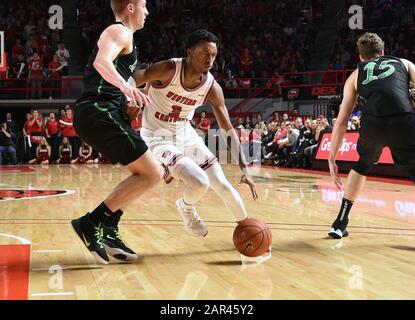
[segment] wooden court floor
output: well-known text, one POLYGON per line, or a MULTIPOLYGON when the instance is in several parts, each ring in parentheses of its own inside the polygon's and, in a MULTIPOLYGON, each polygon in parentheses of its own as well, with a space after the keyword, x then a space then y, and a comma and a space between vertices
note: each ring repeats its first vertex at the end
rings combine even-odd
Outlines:
POLYGON ((336 217, 342 194, 334 189, 327 175, 265 168, 254 173, 260 199, 253 203, 247 186, 237 186, 240 170, 234 166, 224 166, 225 173, 243 197, 250 216, 265 220, 273 231, 272 257, 265 261, 243 259, 233 247, 232 236, 235 223, 220 199, 211 190, 197 208, 209 228, 209 235, 203 239, 193 238, 186 233, 174 205, 181 192, 181 184, 176 181, 169 185, 162 183, 134 203, 124 215, 120 229, 127 244, 140 254, 139 260, 131 264, 112 264, 104 266, 97 263, 71 229, 70 220, 95 207, 127 174, 122 168, 110 165, 88 166, 66 166, 0 167, 0 299, 273 299, 415 299, 415 288, 412 284, 415 277, 415 189, 409 183, 370 181, 352 211, 350 218, 349 238, 341 240, 327 239, 327 232, 332 221, 336 217))

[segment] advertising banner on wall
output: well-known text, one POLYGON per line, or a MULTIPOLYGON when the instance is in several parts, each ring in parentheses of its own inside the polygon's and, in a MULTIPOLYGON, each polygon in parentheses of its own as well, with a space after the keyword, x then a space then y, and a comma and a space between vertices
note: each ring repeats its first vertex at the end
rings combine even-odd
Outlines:
POLYGON ((313 86, 304 86, 294 87, 294 86, 283 88, 283 97, 285 101, 306 100, 335 100, 341 98, 341 87, 338 85, 329 85, 325 86, 319 85, 315 85, 313 86))
MULTIPOLYGON (((356 162, 360 159, 357 151, 357 144, 359 137, 359 132, 355 131, 351 131, 346 133, 336 159, 339 161, 356 162)), ((320 141, 315 159, 320 160, 328 160, 330 154, 331 148, 331 140, 332 132, 325 132, 322 137, 320 141)), ((392 157, 391 152, 389 148, 385 148, 382 153, 380 158, 378 162, 380 164, 394 164, 392 157)))

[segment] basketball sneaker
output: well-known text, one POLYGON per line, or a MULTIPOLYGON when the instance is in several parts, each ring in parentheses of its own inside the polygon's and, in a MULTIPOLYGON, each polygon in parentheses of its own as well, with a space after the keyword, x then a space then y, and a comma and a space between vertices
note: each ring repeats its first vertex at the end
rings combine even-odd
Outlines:
POLYGON ((102 243, 103 242, 106 253, 118 260, 128 262, 137 260, 138 256, 134 251, 127 247, 121 238, 118 228, 104 226, 102 243))
POLYGON ((198 215, 196 210, 193 206, 189 206, 184 203, 183 199, 178 199, 176 202, 176 207, 181 216, 183 220, 186 231, 191 235, 197 237, 205 237, 208 233, 208 229, 202 219, 198 215))
POLYGON ((88 214, 77 219, 71 221, 72 226, 74 230, 78 236, 91 253, 99 262, 103 264, 107 264, 110 262, 102 241, 103 239, 103 224, 96 225, 89 219, 88 214))
POLYGON ((342 222, 341 222, 336 219, 331 228, 328 234, 331 237, 335 239, 340 239, 344 237, 348 237, 349 234, 347 230, 346 229, 349 221, 348 219, 342 222))

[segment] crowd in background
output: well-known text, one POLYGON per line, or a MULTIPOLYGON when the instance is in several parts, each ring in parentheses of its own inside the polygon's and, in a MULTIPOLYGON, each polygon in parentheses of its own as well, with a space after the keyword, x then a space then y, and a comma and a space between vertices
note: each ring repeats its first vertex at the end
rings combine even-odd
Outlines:
MULTIPOLYGON (((161 0, 148 2, 149 14, 145 28, 136 35, 137 44, 141 66, 145 67, 154 62, 186 55, 184 37, 192 30, 199 28, 207 29, 217 35, 220 40, 219 54, 213 71, 219 81, 224 78, 265 78, 288 72, 300 72, 306 70, 311 57, 312 47, 318 24, 323 14, 325 0, 303 0, 297 1, 277 0, 249 1, 245 0, 189 1, 166 1, 161 0)), ((86 62, 99 34, 112 20, 112 15, 106 1, 80 0, 78 4, 79 8, 79 21, 83 46, 83 64, 86 62)), ((255 81, 250 84, 254 87, 261 84, 255 81)), ((235 85, 243 85, 237 81, 235 85)), ((293 81, 299 80, 293 77, 293 81)))
MULTIPOLYGON (((56 114, 53 112, 43 115, 36 110, 26 115, 26 121, 21 128, 14 119, 12 113, 7 113, 5 119, 0 119, 0 164, 51 164, 92 163, 108 163, 110 162, 86 143, 80 140, 73 126, 73 113, 70 107, 66 106, 56 114)), ((316 149, 323 132, 332 130, 337 115, 333 110, 328 117, 321 115, 314 119, 310 116, 301 116, 296 111, 289 113, 275 112, 267 123, 261 113, 256 114, 253 121, 251 116, 232 118, 247 159, 252 163, 266 163, 279 166, 310 168, 315 154, 316 149)), ((206 116, 206 112, 202 111, 191 123, 208 146, 208 133, 212 126, 212 122, 206 116)), ((349 122, 348 130, 360 130, 360 113, 354 113, 349 122)), ((139 133, 141 127, 141 115, 131 122, 132 127, 139 133)))
MULTIPOLYGON (((300 84, 307 80, 305 75, 292 74, 283 78, 283 74, 308 71, 318 29, 322 21, 327 0, 302 0, 298 1, 278 0, 219 0, 206 2, 201 0, 181 1, 158 0, 147 3, 150 13, 145 28, 136 34, 136 43, 139 50, 139 67, 144 68, 157 61, 186 55, 184 38, 192 29, 205 28, 216 34, 220 40, 219 55, 212 71, 219 83, 226 89, 228 94, 233 95, 235 89, 250 93, 251 88, 259 88, 270 82, 264 79, 279 79, 278 85, 300 84)), ((48 6, 61 2, 48 0, 35 3, 27 0, 13 2, 9 1, 0 4, 0 30, 5 30, 5 44, 9 69, 6 74, 9 82, 0 81, 5 93, 1 98, 61 98, 61 77, 67 75, 71 56, 70 50, 64 44, 62 30, 51 30, 48 26, 48 6)), ((337 15, 338 29, 334 48, 330 56, 329 70, 354 69, 359 61, 356 42, 361 30, 351 30, 348 25, 350 5, 362 5, 364 9, 364 29, 374 29, 385 39, 386 53, 415 61, 415 7, 411 0, 386 1, 382 0, 347 0, 337 15)), ((81 52, 78 71, 83 69, 100 34, 114 19, 108 0, 78 0, 76 3, 81 44, 75 49, 81 52)), ((322 79, 323 83, 337 83, 341 74, 329 72, 322 79)))
POLYGON ((337 16, 337 37, 333 51, 330 57, 330 62, 328 69, 338 70, 341 69, 354 69, 360 61, 356 43, 361 34, 361 30, 351 30, 348 24, 348 19, 350 19, 349 8, 353 5, 358 5, 363 6, 364 10, 363 22, 365 30, 373 30, 385 41, 385 53, 415 62, 415 3, 411 0, 386 1, 382 0, 347 0, 337 16))
POLYGON ((45 1, 35 2, 28 0, 8 1, 0 3, 0 29, 5 31, 5 49, 7 56, 7 62, 8 70, 0 75, 0 79, 9 80, 0 82, 3 87, 7 89, 2 95, 2 99, 29 98, 35 99, 46 98, 59 98, 61 93, 61 77, 67 75, 70 54, 62 40, 62 30, 49 28, 48 23, 49 15, 48 10, 51 5, 59 4, 59 1, 45 1))
MULTIPOLYGON (((44 115, 40 114, 36 109, 26 115, 26 121, 22 128, 13 118, 12 113, 7 113, 5 119, 0 119, 1 126, 0 135, 0 164, 53 164, 94 163, 108 163, 109 161, 85 142, 80 140, 73 125, 73 110, 68 106, 59 110, 58 114, 51 112, 44 115)), ((131 126, 138 132, 141 128, 141 115, 131 122, 131 126)))
MULTIPOLYGON (((316 118, 309 116, 302 116, 295 112, 287 113, 275 112, 268 123, 263 118, 261 113, 256 114, 254 122, 250 116, 242 117, 237 117, 235 121, 235 129, 238 131, 241 142, 245 151, 245 157, 255 163, 266 163, 281 167, 292 168, 311 168, 313 159, 314 159, 318 145, 324 132, 331 131, 336 121, 337 113, 333 109, 328 117, 320 115, 316 118)), ((360 130, 360 112, 356 110, 353 114, 348 124, 348 130, 360 130)))
MULTIPOLYGON (((135 38, 139 53, 139 67, 143 68, 157 61, 186 55, 184 38, 190 30, 205 28, 216 34, 220 40, 218 56, 212 71, 220 84, 225 88, 252 88, 264 86, 264 78, 280 79, 279 84, 297 84, 305 80, 300 76, 293 76, 283 79, 281 74, 308 70, 315 39, 327 0, 301 0, 297 1, 279 0, 217 0, 208 2, 200 0, 184 0, 178 1, 156 0, 147 3, 150 13, 145 28, 138 33, 135 38)), ((48 28, 48 9, 50 5, 61 4, 59 0, 49 0, 37 2, 23 0, 0 2, 0 30, 5 30, 5 46, 9 68, 7 72, 8 80, 0 82, 6 92, 1 98, 60 98, 61 77, 67 75, 71 56, 63 41, 62 31, 48 28)), ((35 111, 28 115, 24 126, 20 129, 9 114, 1 120, 0 143, 0 160, 4 163, 62 163, 107 161, 78 138, 72 124, 72 111, 68 107, 56 114, 40 115, 35 111)), ((253 160, 280 166, 293 167, 310 167, 317 146, 323 132, 332 129, 336 115, 313 117, 277 113, 267 122, 260 113, 254 117, 255 121, 248 117, 234 119, 243 146, 253 160)), ((338 34, 330 60, 329 69, 339 70, 353 68, 360 62, 355 41, 362 31, 349 29, 348 23, 350 6, 356 4, 364 7, 364 29, 375 30, 385 41, 386 53, 415 61, 415 8, 412 0, 385 1, 381 0, 347 0, 337 15, 338 34)), ((100 33, 114 20, 108 0, 76 0, 80 36, 81 66, 85 65, 100 33)), ((207 132, 212 125, 204 112, 193 124, 203 138, 208 142, 207 132)), ((359 129, 360 116, 354 115, 350 120, 349 129, 359 129)), ((335 73, 327 73, 323 80, 324 84, 336 82, 335 73)), ((132 121, 132 126, 139 131, 142 122, 139 118, 132 121)), ((6 76, 0 72, 0 80, 6 76)))

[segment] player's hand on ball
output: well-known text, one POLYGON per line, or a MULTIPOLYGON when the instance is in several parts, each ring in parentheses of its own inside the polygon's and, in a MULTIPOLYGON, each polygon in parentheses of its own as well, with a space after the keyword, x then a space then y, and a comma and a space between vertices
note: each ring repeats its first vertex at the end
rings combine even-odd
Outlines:
POLYGON ((130 101, 126 103, 125 108, 125 112, 128 117, 131 121, 137 118, 141 112, 142 109, 135 103, 132 101, 130 101))
POLYGON ((250 188, 252 193, 253 199, 256 200, 258 199, 258 194, 257 196, 256 188, 255 184, 252 179, 249 175, 242 175, 239 184, 240 185, 243 183, 247 184, 250 188))

